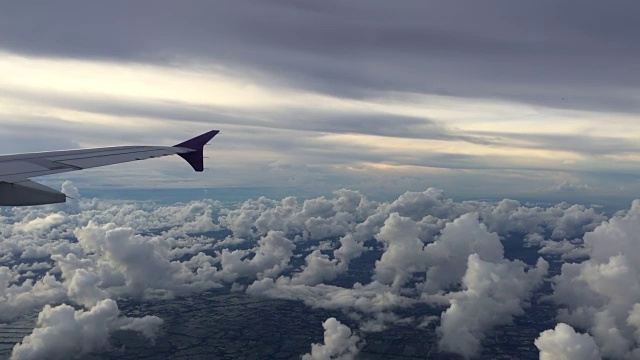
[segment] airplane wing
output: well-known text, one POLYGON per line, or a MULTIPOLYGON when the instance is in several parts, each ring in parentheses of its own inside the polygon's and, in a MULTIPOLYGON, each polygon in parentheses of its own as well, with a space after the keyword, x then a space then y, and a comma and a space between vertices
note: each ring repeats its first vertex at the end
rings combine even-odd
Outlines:
POLYGON ((171 147, 161 146, 125 146, 20 154, 0 156, 0 206, 25 206, 66 202, 66 196, 60 192, 29 180, 33 177, 55 174, 120 163, 172 155, 179 155, 189 163, 196 172, 203 172, 203 147, 220 131, 214 130, 171 147))

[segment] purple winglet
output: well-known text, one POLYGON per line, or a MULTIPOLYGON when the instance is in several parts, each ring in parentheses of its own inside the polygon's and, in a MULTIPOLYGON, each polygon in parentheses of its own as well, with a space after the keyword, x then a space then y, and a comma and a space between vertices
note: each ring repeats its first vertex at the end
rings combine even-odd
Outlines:
POLYGON ((215 136, 219 133, 219 130, 213 130, 198 136, 176 145, 174 147, 188 148, 194 150, 193 152, 178 154, 180 156, 188 162, 192 166, 195 171, 200 172, 204 171, 204 159, 203 161, 204 154, 203 149, 206 144, 215 136))

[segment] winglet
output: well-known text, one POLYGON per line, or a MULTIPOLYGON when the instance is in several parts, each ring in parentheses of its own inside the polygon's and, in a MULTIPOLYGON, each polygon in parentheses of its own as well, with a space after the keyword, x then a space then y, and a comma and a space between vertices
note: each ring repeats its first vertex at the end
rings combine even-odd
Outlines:
POLYGON ((203 149, 206 144, 215 136, 219 133, 219 130, 213 130, 198 136, 176 145, 173 147, 179 147, 183 148, 192 149, 192 152, 177 154, 188 162, 192 166, 195 171, 200 172, 204 171, 204 163, 203 159, 204 155, 203 149))

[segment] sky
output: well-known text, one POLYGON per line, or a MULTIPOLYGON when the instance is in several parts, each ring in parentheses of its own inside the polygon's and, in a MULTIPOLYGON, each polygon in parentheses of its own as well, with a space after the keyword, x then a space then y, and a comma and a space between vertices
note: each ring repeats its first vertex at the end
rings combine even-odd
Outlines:
POLYGON ((421 331, 432 349, 470 359, 481 357, 496 330, 535 313, 541 302, 554 313, 547 329, 528 328, 527 353, 539 352, 540 359, 640 359, 640 205, 638 123, 640 88, 638 1, 554 0, 518 1, 340 0, 156 0, 92 2, 63 0, 54 2, 6 1, 0 12, 0 154, 121 145, 172 145, 213 129, 222 131, 206 149, 206 172, 197 174, 177 156, 36 179, 69 195, 66 204, 0 209, 0 324, 22 328, 25 336, 0 344, 0 355, 14 359, 67 358, 113 350, 112 337, 121 331, 137 332, 149 347, 166 342, 172 318, 152 311, 131 312, 123 298, 154 303, 221 289, 246 297, 298 301, 311 311, 327 311, 322 323, 306 324, 320 335, 295 354, 305 359, 356 359, 373 333, 403 327, 421 331), (142 201, 155 190, 172 193, 164 202, 142 201), (94 197, 129 190, 129 200, 94 197), (429 316, 418 311, 426 306, 437 311, 429 316), (513 252, 535 256, 518 259, 513 252))
POLYGON ((176 1, 115 1, 8 2, 0 15, 0 153, 8 153, 133 144, 170 145, 215 128, 222 132, 207 149, 209 171, 197 177, 176 157, 58 176, 53 181, 73 180, 81 189, 120 187, 141 188, 210 187, 265 187, 294 189, 313 196, 346 187, 391 199, 408 190, 421 191, 433 185, 458 198, 512 198, 583 202, 617 202, 626 208, 640 189, 637 179, 640 174, 637 118, 640 78, 636 70, 640 51, 636 36, 640 26, 634 16, 640 9, 636 2, 581 0, 520 2, 508 1, 440 1, 406 0, 398 3, 379 0, 326 1, 236 0, 174 2, 176 1))

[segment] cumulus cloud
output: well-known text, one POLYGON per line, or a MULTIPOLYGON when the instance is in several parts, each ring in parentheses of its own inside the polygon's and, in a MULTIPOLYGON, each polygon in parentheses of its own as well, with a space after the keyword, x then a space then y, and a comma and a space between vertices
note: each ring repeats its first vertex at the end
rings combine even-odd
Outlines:
POLYGON ((416 272, 425 271, 427 266, 426 260, 426 255, 423 250, 424 246, 423 242, 418 237, 419 229, 416 223, 409 218, 402 217, 397 213, 393 213, 385 222, 378 235, 378 240, 385 242, 385 250, 380 259, 376 261, 375 272, 375 279, 384 284, 389 284, 396 287, 402 287, 411 275, 416 272))
POLYGON ((315 308, 351 310, 373 316, 398 308, 406 307, 418 303, 418 300, 394 293, 389 286, 383 285, 375 281, 365 285, 356 283, 351 289, 333 285, 319 284, 315 286, 303 285, 292 285, 288 277, 281 277, 275 280, 270 278, 257 280, 247 287, 246 293, 253 295, 267 296, 275 298, 303 301, 307 305, 315 308))
POLYGON ((552 232, 551 237, 555 239, 571 239, 579 237, 588 232, 592 231, 606 219, 605 215, 597 213, 595 209, 586 207, 582 205, 573 205, 564 210, 562 216, 557 221, 555 226, 552 232))
POLYGON ((280 202, 261 197, 256 200, 249 200, 243 203, 239 208, 231 210, 224 216, 220 218, 220 224, 233 232, 236 237, 253 237, 266 235, 270 231, 280 231, 289 235, 301 235, 304 239, 319 240, 334 236, 343 236, 358 222, 362 221, 375 211, 376 203, 369 200, 359 192, 343 189, 335 192, 336 198, 330 199, 323 197, 306 200, 300 205, 294 197, 286 197, 280 202))
POLYGON ((59 206, 66 208, 70 212, 75 213, 79 212, 80 208, 80 193, 78 189, 72 182, 67 180, 62 185, 61 192, 65 194, 67 198, 65 203, 59 206))
MULTIPOLYGON (((293 197, 273 200, 263 197, 232 206, 208 199, 169 205, 80 198, 70 206, 3 209, 0 229, 0 321, 11 321, 46 304, 72 303, 90 310, 109 299, 126 298, 158 299, 197 293, 221 286, 250 295, 300 301, 311 307, 344 312, 358 327, 359 336, 399 325, 420 328, 436 320, 441 350, 472 356, 494 327, 509 323, 527 309, 529 299, 549 267, 542 259, 534 266, 506 259, 501 240, 514 234, 526 236, 526 245, 540 247, 541 254, 564 257, 589 250, 592 257, 597 244, 590 232, 582 242, 583 233, 600 229, 603 216, 591 208, 561 204, 545 207, 525 205, 509 199, 498 202, 468 201, 457 202, 446 197, 442 191, 432 188, 422 192, 407 192, 390 202, 373 202, 357 191, 339 190, 333 196, 299 200, 293 197), (407 311, 422 305, 441 309, 441 317, 407 316, 407 311), (358 269, 358 281, 353 280, 350 266, 366 253, 371 269, 358 269)), ((628 313, 618 338, 633 339, 639 316, 628 313)), ((568 289, 556 278, 556 299, 576 291, 588 294, 586 289, 568 289)), ((618 324, 616 312, 597 318, 618 324)), ((585 296, 591 307, 602 305, 602 299, 585 296)), ((568 266, 562 276, 569 278, 580 264, 568 266)), ((584 321, 599 346, 599 335, 584 321)), ((65 183, 66 192, 74 193, 74 184, 65 183)))
POLYGON ((233 251, 223 250, 220 256, 220 261, 222 268, 219 277, 228 282, 232 282, 240 278, 256 278, 261 279, 267 277, 275 277, 285 270, 293 253, 295 246, 292 241, 286 238, 282 232, 276 231, 269 231, 267 235, 258 240, 258 246, 251 251, 237 250, 233 251), (245 258, 250 254, 255 255, 250 259, 245 258))
POLYGON ((470 254, 477 254, 481 260, 497 263, 503 259, 504 251, 498 235, 488 231, 485 225, 480 223, 475 213, 468 213, 447 224, 435 242, 426 246, 426 251, 431 254, 432 266, 428 269, 426 281, 424 288, 428 292, 434 292, 440 289, 447 289, 459 282, 467 269, 467 260, 470 254))
POLYGON ((51 256, 61 269, 63 278, 68 282, 70 295, 77 296, 76 301, 83 297, 85 301, 80 303, 91 305, 108 294, 97 288, 99 284, 114 295, 121 294, 136 297, 169 297, 176 293, 186 293, 203 290, 218 286, 216 282, 202 273, 194 272, 183 262, 171 260, 169 254, 172 245, 170 241, 161 237, 145 237, 135 234, 133 229, 118 227, 114 224, 99 226, 91 222, 85 227, 80 228, 75 231, 78 241, 87 257, 79 260, 74 254, 51 256), (79 288, 79 284, 86 285, 79 288))
MULTIPOLYGON (((442 324, 438 331, 441 336, 440 346, 444 350, 471 356, 479 350, 482 338, 488 330, 498 325, 510 323, 513 317, 522 314, 532 292, 539 286, 547 272, 548 264, 541 258, 535 268, 529 269, 523 262, 504 260, 502 245, 497 234, 489 232, 474 213, 466 214, 447 224, 431 243, 425 244, 420 239, 421 226, 410 218, 391 212, 376 237, 385 247, 383 254, 376 263, 374 276, 371 283, 364 285, 357 284, 351 289, 321 285, 315 286, 320 280, 306 281, 302 275, 292 278, 264 279, 249 286, 246 292, 281 298, 301 300, 313 307, 349 309, 363 314, 361 329, 371 331, 384 329, 388 324, 403 320, 393 313, 394 308, 410 306, 421 301, 437 304, 448 301, 451 306, 442 316, 442 324), (416 298, 407 297, 405 285, 408 280, 421 273, 425 281, 417 284, 416 289, 423 295, 416 298), (463 286, 463 291, 455 291, 457 286, 463 286), (454 289, 445 295, 441 294, 454 289)), ((316 250, 307 257, 305 270, 312 268, 324 275, 336 269, 337 260, 321 254, 316 250)))
POLYGON ((447 289, 451 286, 457 284, 465 272, 467 259, 470 254, 478 253, 484 260, 497 261, 503 257, 503 249, 497 234, 488 232, 485 226, 478 222, 477 214, 473 213, 466 214, 445 225, 440 234, 432 243, 424 244, 420 237, 421 229, 420 224, 407 217, 402 217, 397 213, 393 213, 387 219, 376 238, 385 244, 385 250, 380 259, 376 262, 375 273, 375 279, 384 284, 390 284, 396 287, 402 286, 413 273, 426 272, 425 291, 432 292, 442 289, 447 289))
POLYGON ((584 236, 585 245, 588 250, 589 259, 581 263, 563 263, 561 274, 554 278, 555 288, 552 298, 562 307, 557 316, 560 320, 574 326, 589 330, 604 357, 618 359, 640 356, 640 343, 637 336, 638 323, 637 319, 640 308, 640 256, 640 244, 637 240, 637 235, 640 230, 640 202, 636 200, 626 213, 615 216, 584 236))
POLYGON ((570 326, 563 323, 558 323, 556 328, 542 332, 535 342, 536 347, 540 350, 540 360, 600 360, 601 358, 599 350, 592 337, 588 334, 582 334, 578 333, 570 326))
POLYGON ((305 258, 305 264, 302 272, 296 274, 291 278, 291 283, 295 284, 316 285, 326 281, 334 280, 341 271, 337 259, 330 259, 328 255, 322 254, 320 250, 315 250, 305 258))
POLYGON ((22 314, 36 307, 49 303, 54 303, 63 300, 65 296, 65 288, 57 281, 53 275, 48 274, 37 280, 31 279, 27 279, 20 282, 18 274, 7 267, 0 267, 0 322, 10 321, 18 317, 22 314))
POLYGON ((526 265, 519 261, 504 261, 497 263, 483 261, 478 254, 471 254, 468 259, 468 267, 463 279, 463 291, 449 294, 451 306, 442 314, 441 324, 437 331, 441 336, 439 343, 440 347, 444 350, 461 354, 467 358, 473 357, 480 349, 482 341, 487 330, 498 325, 511 323, 513 317, 524 313, 524 309, 527 305, 526 301, 534 290, 540 285, 548 270, 548 263, 540 258, 535 268, 525 272, 526 265))
POLYGON ((122 316, 115 301, 107 299, 99 302, 89 310, 76 310, 72 307, 64 304, 56 307, 46 305, 39 315, 36 328, 19 343, 14 346, 11 358, 16 360, 37 359, 63 359, 79 357, 95 351, 103 350, 109 348, 109 338, 112 333, 119 330, 129 330, 139 332, 146 338, 153 340, 163 321, 158 317, 148 316, 141 318, 133 318, 122 316))
POLYGON ((351 329, 334 318, 329 318, 323 323, 324 333, 324 343, 320 344, 312 344, 312 348, 311 352, 302 356, 302 360, 331 360, 329 359, 349 360, 354 359, 359 352, 360 347, 364 345, 360 338, 355 334, 352 333, 351 329))

